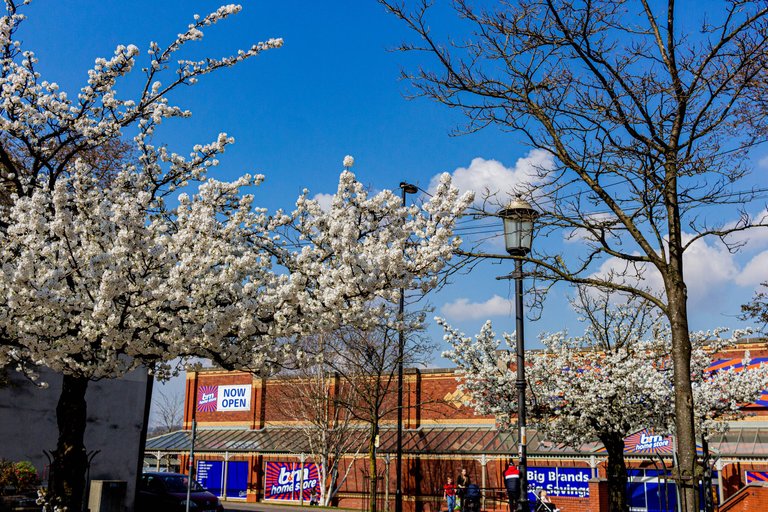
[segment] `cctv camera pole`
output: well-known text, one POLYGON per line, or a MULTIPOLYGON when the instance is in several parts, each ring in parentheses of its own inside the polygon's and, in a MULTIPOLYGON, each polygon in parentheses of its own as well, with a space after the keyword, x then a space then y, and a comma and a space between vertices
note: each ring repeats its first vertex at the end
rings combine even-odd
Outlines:
POLYGON ((192 436, 190 453, 188 465, 188 483, 186 500, 185 507, 185 511, 189 512, 190 508, 192 477, 194 462, 194 453, 196 437, 196 419, 192 419, 192 436))

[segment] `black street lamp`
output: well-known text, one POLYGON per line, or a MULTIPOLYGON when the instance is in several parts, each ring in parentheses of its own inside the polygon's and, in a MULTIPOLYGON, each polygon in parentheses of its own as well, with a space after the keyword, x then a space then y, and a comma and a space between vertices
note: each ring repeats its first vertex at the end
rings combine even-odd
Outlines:
POLYGON ((518 511, 529 512, 527 473, 526 403, 525 398, 526 387, 523 313, 522 258, 530 252, 533 238, 533 226, 539 214, 530 204, 519 197, 498 213, 503 220, 505 247, 510 256, 516 256, 515 263, 515 271, 512 276, 515 280, 516 312, 516 388, 518 392, 518 450, 520 477, 520 497, 518 501, 518 511))
MULTIPOLYGON (((398 318, 400 323, 398 337, 398 374, 397 395, 398 399, 397 408, 396 463, 396 480, 395 503, 395 512, 402 512, 403 508, 402 497, 402 460, 403 410, 403 367, 405 336, 404 335, 404 289, 400 287, 399 308, 399 313, 398 318)), ((406 206, 406 194, 414 194, 418 192, 418 186, 401 181, 400 186, 402 193, 402 206, 406 206)))

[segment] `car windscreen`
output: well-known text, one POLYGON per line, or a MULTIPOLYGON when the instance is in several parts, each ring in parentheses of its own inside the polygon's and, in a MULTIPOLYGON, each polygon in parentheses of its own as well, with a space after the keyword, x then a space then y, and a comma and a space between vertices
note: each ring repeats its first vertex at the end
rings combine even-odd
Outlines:
MULTIPOLYGON (((170 492, 186 492, 187 488, 187 482, 188 480, 186 476, 178 475, 163 475, 162 478, 166 488, 170 492)), ((191 491, 203 491, 205 490, 200 484, 193 480, 191 487, 191 491)))

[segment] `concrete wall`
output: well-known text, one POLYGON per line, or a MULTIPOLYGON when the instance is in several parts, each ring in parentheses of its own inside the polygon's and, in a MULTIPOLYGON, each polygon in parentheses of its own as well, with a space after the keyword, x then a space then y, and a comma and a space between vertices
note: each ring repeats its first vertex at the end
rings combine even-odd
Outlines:
MULTIPOLYGON (((86 449, 89 453, 100 450, 94 457, 90 470, 90 478, 94 480, 123 480, 127 482, 127 508, 132 511, 144 419, 148 377, 146 371, 138 370, 121 379, 90 382, 87 393, 87 421, 85 441, 86 449)), ((41 389, 16 372, 10 372, 11 385, 0 389, 0 457, 11 460, 27 460, 33 463, 45 479, 48 473, 48 460, 42 450, 52 451, 56 448, 57 430, 55 411, 61 388, 61 376, 49 371, 42 371, 40 380, 49 383, 48 389, 41 389)))

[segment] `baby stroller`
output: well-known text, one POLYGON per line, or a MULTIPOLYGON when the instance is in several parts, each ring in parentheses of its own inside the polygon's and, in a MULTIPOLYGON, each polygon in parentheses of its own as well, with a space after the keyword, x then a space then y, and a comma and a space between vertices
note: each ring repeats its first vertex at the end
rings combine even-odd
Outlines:
POLYGON ((464 512, 480 512, 480 507, 481 497, 480 488, 475 484, 469 484, 466 489, 464 497, 464 506, 463 508, 464 512))
POLYGON ((535 503, 534 512, 560 512, 560 509, 556 507, 553 503, 546 503, 540 500, 538 495, 536 496, 535 503))

